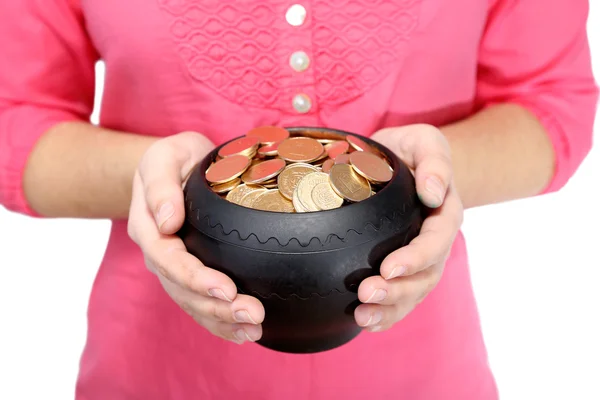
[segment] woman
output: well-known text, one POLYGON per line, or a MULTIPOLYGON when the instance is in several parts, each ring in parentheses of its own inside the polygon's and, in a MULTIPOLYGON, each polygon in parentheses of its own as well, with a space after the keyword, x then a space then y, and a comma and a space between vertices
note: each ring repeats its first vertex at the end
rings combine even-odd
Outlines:
POLYGON ((81 360, 76 399, 280 399, 397 398, 418 400, 497 399, 497 390, 489 367, 469 278, 465 241, 459 230, 463 209, 557 191, 568 181, 590 149, 598 92, 592 75, 585 25, 588 8, 586 1, 501 0, 419 1, 312 0, 296 4, 289 2, 160 0, 156 1, 25 0, 3 4, 0 19, 0 161, 0 203, 12 210, 38 217, 112 218, 110 241, 90 297, 88 340, 81 360), (260 125, 306 125, 334 127, 370 136, 389 147, 414 168, 422 201, 434 209, 416 240, 386 257, 380 274, 361 283, 355 320, 368 331, 340 349, 309 355, 276 354, 257 345, 265 312, 257 298, 237 294, 234 283, 188 254, 174 234, 184 218, 181 182, 191 167, 216 145, 260 125), (88 123, 94 100, 94 63, 102 58, 107 66, 100 127, 88 123))

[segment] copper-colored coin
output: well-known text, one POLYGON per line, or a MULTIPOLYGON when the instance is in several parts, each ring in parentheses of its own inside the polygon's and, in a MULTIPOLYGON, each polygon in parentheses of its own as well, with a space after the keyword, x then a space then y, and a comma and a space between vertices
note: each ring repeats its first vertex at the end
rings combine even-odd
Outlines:
POLYGON ((341 207, 343 203, 343 198, 336 194, 332 188, 329 182, 325 182, 316 185, 313 189, 311 195, 313 201, 317 207, 321 210, 329 210, 341 207))
POLYGON ((325 161, 326 158, 328 158, 328 154, 326 150, 324 149, 322 154, 316 159, 312 161, 311 162, 312 165, 316 165, 321 164, 325 161))
POLYGON ((264 157, 269 156, 276 156, 278 153, 277 149, 280 142, 275 142, 277 143, 270 144, 259 148, 257 152, 260 156, 264 157))
POLYGON ((292 201, 294 191, 302 178, 310 173, 317 172, 317 168, 309 164, 301 163, 295 163, 287 166, 279 175, 277 179, 278 183, 278 187, 283 196, 292 201))
POLYGON ((328 157, 335 160, 336 157, 347 152, 349 148, 349 143, 346 141, 338 141, 325 146, 326 151, 327 150, 328 157))
POLYGON ((254 184, 261 183, 275 177, 285 168, 286 164, 284 160, 276 158, 275 159, 264 161, 255 165, 250 167, 242 176, 242 181, 245 183, 252 183, 254 184))
POLYGON ((329 175, 325 173, 321 172, 313 172, 303 177, 298 184, 296 190, 298 193, 298 198, 300 203, 309 211, 319 211, 319 207, 315 204, 312 198, 312 191, 317 184, 326 182, 325 183, 329 182, 329 175))
POLYGON ((371 196, 371 188, 368 180, 361 176, 354 171, 353 167, 347 164, 335 164, 331 169, 329 175, 331 185, 334 191, 341 197, 348 201, 355 202, 359 202, 368 198, 371 196))
POLYGON ((358 151, 350 154, 350 162, 357 173, 373 182, 382 183, 390 181, 393 175, 393 171, 387 163, 375 154, 362 151, 358 151))
POLYGON ((346 138, 347 142, 356 150, 359 151, 372 152, 372 147, 369 145, 364 141, 358 137, 356 136, 351 135, 347 135, 346 138))
POLYGON ((290 213, 296 211, 291 201, 283 197, 279 191, 274 189, 275 190, 269 190, 258 197, 252 204, 252 208, 259 210, 277 212, 285 212, 290 213))
POLYGON ((330 170, 333 165, 334 165, 335 161, 331 159, 329 159, 325 161, 322 166, 322 171, 325 173, 329 173, 330 170))
POLYGON ((341 154, 335 158, 335 164, 349 164, 350 154, 341 154))
POLYGON ((225 199, 235 204, 239 204, 244 196, 245 195, 250 192, 257 189, 261 189, 263 187, 256 185, 252 185, 240 184, 228 193, 225 199))
POLYGON ((257 188, 259 189, 254 189, 245 194, 242 198, 239 203, 239 205, 249 208, 253 208, 253 205, 256 199, 262 195, 264 193, 268 191, 268 189, 264 188, 257 188))
POLYGON ((247 170, 250 165, 250 159, 242 155, 234 155, 218 161, 207 170, 205 176, 207 181, 213 183, 218 184, 228 182, 240 176, 247 170))
POLYGON ((241 182, 240 178, 236 178, 228 182, 226 182, 222 184, 218 184, 211 187, 211 190, 216 193, 221 194, 227 193, 237 187, 241 182))
POLYGON ((276 181, 272 182, 266 183, 262 183, 262 186, 268 189, 274 189, 278 188, 278 185, 276 181))
POLYGON ((224 158, 234 155, 240 154, 248 156, 250 158, 252 153, 255 151, 259 143, 259 139, 256 137, 241 137, 230 142, 221 147, 218 152, 218 155, 224 158))
POLYGON ((287 139, 280 143, 278 150, 279 156, 283 159, 290 162, 310 162, 318 159, 323 154, 324 150, 323 145, 315 139, 304 137, 293 137, 287 139))
POLYGON ((246 137, 257 137, 261 144, 271 144, 276 142, 280 142, 286 139, 290 136, 288 131, 282 127, 272 126, 264 126, 255 128, 246 133, 246 137))

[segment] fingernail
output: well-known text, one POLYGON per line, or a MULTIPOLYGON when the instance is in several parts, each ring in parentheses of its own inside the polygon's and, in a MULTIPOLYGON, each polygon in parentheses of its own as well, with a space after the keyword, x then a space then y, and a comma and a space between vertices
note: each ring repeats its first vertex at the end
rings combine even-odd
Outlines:
POLYGON ((248 311, 244 310, 239 310, 234 312, 234 320, 237 322, 246 323, 250 323, 256 325, 258 324, 253 320, 248 311))
POLYGON ((435 197, 434 203, 429 204, 433 207, 437 207, 441 205, 443 201, 444 193, 444 188, 441 182, 435 177, 429 177, 426 181, 425 186, 426 190, 435 197))
POLYGON ((377 325, 377 326, 370 327, 367 329, 371 332, 376 332, 381 330, 381 326, 377 325))
POLYGON ((368 327, 376 325, 380 323, 382 319, 382 313, 380 312, 374 312, 376 313, 372 314, 371 315, 365 326, 368 327))
POLYGON ((171 202, 167 202, 161 206, 156 217, 159 228, 170 218, 173 216, 175 210, 173 205, 171 202))
POLYGON ((387 295, 387 291, 383 289, 376 289, 372 294, 368 300, 367 299, 366 303, 375 303, 383 301, 386 297, 387 295))
POLYGON ((387 280, 395 278, 405 274, 407 270, 407 267, 405 266, 396 266, 398 267, 394 267, 390 273, 385 279, 387 280))
POLYGON ((244 330, 243 329, 239 329, 239 330, 234 331, 234 335, 237 340, 239 344, 241 344, 247 341, 247 335, 246 335, 244 330))
POLYGON ((254 342, 251 337, 247 334, 245 330, 241 329, 239 329, 234 332, 235 337, 242 343, 246 341, 254 342))
POLYGON ((213 288, 208 290, 208 294, 212 297, 216 298, 229 302, 231 302, 231 300, 227 297, 223 291, 223 290, 215 288, 213 288))

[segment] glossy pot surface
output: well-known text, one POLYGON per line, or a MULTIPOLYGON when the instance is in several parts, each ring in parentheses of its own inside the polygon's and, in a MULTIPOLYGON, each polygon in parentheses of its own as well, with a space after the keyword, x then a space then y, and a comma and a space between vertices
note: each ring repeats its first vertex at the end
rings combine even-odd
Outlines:
MULTIPOLYGON (((389 253, 407 244, 418 235, 424 217, 424 208, 417 197, 414 179, 409 169, 388 149, 361 135, 362 139, 385 155, 394 170, 393 179, 369 199, 332 210, 306 213, 279 213, 249 209, 227 201, 211 191, 205 177, 205 172, 218 153, 218 147, 195 167, 184 189, 186 208, 186 220, 179 234, 189 251, 209 267, 223 272, 235 281, 239 292, 257 297, 266 308, 262 339, 257 343, 274 350, 292 353, 312 353, 333 349, 350 341, 362 331, 354 319, 354 310, 359 303, 356 290, 361 281, 367 277, 379 273, 379 265, 389 253)), ((344 140, 346 132, 321 128, 297 127, 287 129, 293 134, 302 132, 303 135, 344 140)))

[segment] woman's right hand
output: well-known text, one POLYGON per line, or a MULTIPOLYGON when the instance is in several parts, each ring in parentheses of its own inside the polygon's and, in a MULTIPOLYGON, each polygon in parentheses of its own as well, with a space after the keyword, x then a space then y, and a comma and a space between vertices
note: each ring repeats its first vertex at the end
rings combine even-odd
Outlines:
POLYGON ((257 298, 245 295, 238 295, 234 282, 224 274, 205 266, 195 257, 188 253, 181 239, 174 234, 182 227, 184 219, 184 203, 182 185, 191 169, 215 147, 205 136, 192 132, 185 132, 156 141, 145 153, 134 176, 132 197, 128 225, 128 234, 142 249, 148 269, 155 274, 170 297, 198 323, 215 335, 239 344, 260 339, 262 332, 261 324, 264 318, 264 307, 257 298))

